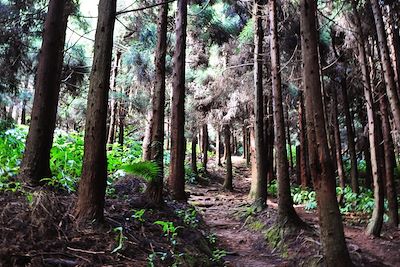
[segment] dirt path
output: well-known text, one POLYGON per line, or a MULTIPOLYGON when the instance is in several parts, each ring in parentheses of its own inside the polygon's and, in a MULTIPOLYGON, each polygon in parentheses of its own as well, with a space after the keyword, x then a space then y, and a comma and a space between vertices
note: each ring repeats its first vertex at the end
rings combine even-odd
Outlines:
POLYGON ((192 190, 191 197, 189 202, 199 208, 202 212, 205 222, 209 225, 211 232, 215 233, 223 247, 228 253, 226 260, 226 266, 245 267, 249 266, 253 267, 270 266, 287 266, 287 262, 269 249, 262 234, 249 231, 235 216, 235 211, 249 203, 247 197, 250 184, 250 175, 248 169, 244 166, 243 161, 239 158, 233 158, 234 166, 234 192, 225 192, 221 190, 221 184, 214 182, 208 186, 197 186, 192 190))
MULTIPOLYGON (((223 247, 228 253, 226 260, 226 266, 250 267, 267 266, 291 266, 289 261, 281 258, 279 254, 271 250, 268 246, 261 232, 251 231, 234 215, 239 209, 243 210, 246 205, 250 204, 247 198, 251 181, 251 175, 245 164, 244 160, 238 157, 233 157, 234 173, 234 192, 226 192, 221 189, 221 181, 214 180, 209 186, 196 186, 192 188, 189 202, 199 208, 203 215, 205 222, 209 225, 211 232, 215 233, 223 247)), ((364 233, 364 226, 353 226, 345 224, 345 234, 349 249, 358 262, 363 266, 400 266, 400 257, 398 254, 400 247, 400 230, 384 231, 382 238, 373 238, 367 237, 364 233)), ((318 218, 316 211, 310 212, 306 212, 302 206, 296 206, 297 211, 304 221, 318 229, 318 218)), ((224 174, 224 169, 218 167, 214 169, 222 178, 224 174)), ((276 209, 276 203, 268 201, 269 208, 276 209)))

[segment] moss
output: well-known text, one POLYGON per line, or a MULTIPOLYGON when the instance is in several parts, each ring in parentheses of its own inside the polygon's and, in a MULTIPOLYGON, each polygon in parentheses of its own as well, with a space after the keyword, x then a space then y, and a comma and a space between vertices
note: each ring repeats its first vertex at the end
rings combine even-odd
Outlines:
POLYGON ((249 224, 248 227, 248 228, 252 229, 250 230, 258 231, 262 230, 265 226, 266 225, 259 220, 255 220, 249 224))
POLYGON ((289 254, 287 244, 285 244, 284 235, 285 237, 285 228, 278 225, 275 225, 264 232, 264 236, 266 240, 266 241, 270 247, 278 250, 279 251, 282 258, 289 258, 289 254))

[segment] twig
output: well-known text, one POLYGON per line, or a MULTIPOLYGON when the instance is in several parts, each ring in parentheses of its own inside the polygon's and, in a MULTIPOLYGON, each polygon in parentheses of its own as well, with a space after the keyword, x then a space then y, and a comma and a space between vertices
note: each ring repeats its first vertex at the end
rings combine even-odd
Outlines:
POLYGON ((89 254, 96 255, 101 254, 105 254, 105 252, 103 251, 91 251, 85 250, 69 247, 67 247, 67 249, 72 251, 84 253, 89 254))

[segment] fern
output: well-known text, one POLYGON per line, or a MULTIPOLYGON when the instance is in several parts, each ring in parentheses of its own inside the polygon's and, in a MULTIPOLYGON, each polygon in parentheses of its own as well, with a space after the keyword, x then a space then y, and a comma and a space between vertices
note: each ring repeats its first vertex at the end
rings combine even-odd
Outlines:
POLYGON ((143 178, 147 181, 150 181, 155 180, 160 170, 160 168, 155 162, 149 161, 141 161, 143 162, 138 162, 127 165, 124 165, 121 169, 127 173, 130 174, 142 177, 143 178))

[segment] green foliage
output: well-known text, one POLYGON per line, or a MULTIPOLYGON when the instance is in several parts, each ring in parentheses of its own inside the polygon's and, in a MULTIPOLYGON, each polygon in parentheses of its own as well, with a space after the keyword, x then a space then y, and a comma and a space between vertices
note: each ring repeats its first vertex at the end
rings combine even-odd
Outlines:
POLYGON ((219 262, 223 259, 222 258, 226 256, 227 254, 225 250, 217 249, 216 249, 212 251, 212 256, 211 261, 215 262, 219 262))
POLYGON ((115 239, 117 243, 117 245, 113 250, 111 253, 115 253, 122 249, 124 244, 124 241, 127 240, 127 236, 126 238, 123 233, 123 228, 121 227, 117 227, 113 229, 114 230, 112 231, 117 233, 117 235, 115 239))
MULTIPOLYGON (((19 166, 22 156, 24 148, 25 138, 27 131, 27 127, 18 127, 18 128, 6 130, 5 132, 0 132, 0 181, 3 185, 3 187, 9 187, 5 185, 7 183, 8 179, 18 174, 19 166)), ((13 185, 10 186, 13 188, 13 185)))
POLYGON ((121 169, 130 174, 139 176, 143 178, 148 181, 155 180, 160 170, 159 166, 154 162, 150 161, 144 161, 140 162, 134 162, 128 165, 123 166, 121 169))
POLYGON ((157 221, 153 223, 156 225, 160 225, 162 228, 163 233, 164 231, 164 236, 169 237, 170 240, 172 245, 174 246, 178 243, 177 242, 176 238, 178 234, 177 230, 183 227, 179 226, 175 226, 173 222, 165 221, 157 221))
MULTIPOLYGON (((67 133, 58 129, 55 134, 53 145, 50 154, 50 166, 53 176, 42 179, 46 184, 53 187, 71 192, 76 191, 78 180, 81 174, 84 146, 84 138, 83 133, 72 132, 67 133)), ((28 127, 24 126, 18 126, 15 128, 0 132, 0 190, 17 191, 20 189, 20 183, 10 181, 10 178, 15 177, 18 173, 25 145, 25 141, 28 131, 28 127)), ((111 150, 107 151, 108 163, 108 171, 111 179, 115 177, 121 167, 126 166, 145 178, 151 178, 158 172, 158 168, 156 164, 151 162, 142 163, 137 161, 141 156, 141 143, 129 140, 125 146, 121 147, 116 144, 111 146, 111 150)), ((110 185, 111 180, 107 181, 110 185)))
POLYGON ((269 185, 268 184, 267 192, 268 190, 268 195, 276 197, 277 196, 278 188, 277 181, 276 179, 272 181, 271 181, 269 185))
POLYGON ((198 226, 199 220, 197 214, 197 210, 193 207, 183 210, 177 210, 176 212, 177 216, 181 218, 182 219, 184 223, 192 228, 196 228, 198 226))
POLYGON ((293 202, 296 204, 305 204, 305 209, 308 210, 312 210, 316 208, 317 206, 316 195, 315 191, 305 190, 304 190, 300 187, 292 187, 291 189, 291 193, 293 198, 293 202))
POLYGON ((145 209, 141 209, 139 210, 134 210, 134 214, 131 217, 136 220, 137 220, 142 223, 144 222, 144 218, 143 217, 145 213, 146 210, 145 209))
POLYGON ((239 35, 239 40, 241 44, 249 44, 253 42, 254 38, 254 19, 250 19, 242 30, 239 35))

